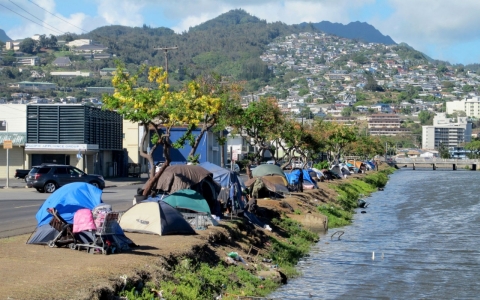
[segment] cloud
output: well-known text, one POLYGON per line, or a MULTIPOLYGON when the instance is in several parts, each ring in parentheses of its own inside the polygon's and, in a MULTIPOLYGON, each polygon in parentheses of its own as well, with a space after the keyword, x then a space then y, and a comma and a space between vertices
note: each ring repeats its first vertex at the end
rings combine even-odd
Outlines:
POLYGON ((128 26, 141 26, 144 22, 142 11, 145 5, 145 1, 139 0, 135 1, 129 0, 97 0, 98 6, 97 10, 100 17, 101 17, 109 24, 114 24, 128 26))
POLYGON ((347 11, 354 10, 361 7, 366 4, 372 4, 376 0, 358 0, 354 1, 348 0, 286 0, 282 1, 266 0, 246 0, 241 2, 241 7, 239 7, 238 1, 228 0, 221 1, 203 0, 196 1, 182 0, 178 0, 173 3, 163 5, 164 15, 182 20, 173 28, 177 32, 187 31, 189 27, 198 25, 233 9, 240 8, 261 19, 271 22, 281 21, 287 24, 298 24, 302 22, 319 22, 325 20, 336 22, 342 22, 346 23, 350 22, 347 11))

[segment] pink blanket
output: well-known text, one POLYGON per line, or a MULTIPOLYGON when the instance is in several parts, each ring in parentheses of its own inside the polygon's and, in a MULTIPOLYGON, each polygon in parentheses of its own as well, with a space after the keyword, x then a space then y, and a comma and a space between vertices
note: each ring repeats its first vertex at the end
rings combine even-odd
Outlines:
POLYGON ((96 227, 94 222, 92 213, 90 209, 84 208, 86 209, 80 209, 76 212, 74 216, 73 233, 77 233, 82 231, 91 230, 96 230, 96 227))

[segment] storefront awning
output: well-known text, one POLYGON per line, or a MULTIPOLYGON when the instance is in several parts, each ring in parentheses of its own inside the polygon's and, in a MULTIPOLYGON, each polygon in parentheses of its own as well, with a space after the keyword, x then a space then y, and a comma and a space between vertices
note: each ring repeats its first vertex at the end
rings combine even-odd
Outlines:
POLYGON ((24 132, 0 132, 0 145, 3 145, 3 141, 6 140, 11 140, 14 147, 15 146, 24 146, 26 141, 26 133, 24 132))

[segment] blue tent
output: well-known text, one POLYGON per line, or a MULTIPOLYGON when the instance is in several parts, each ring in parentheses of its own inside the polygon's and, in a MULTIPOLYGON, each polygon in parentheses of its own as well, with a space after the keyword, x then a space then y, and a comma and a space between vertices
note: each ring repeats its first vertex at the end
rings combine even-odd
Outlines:
POLYGON ((289 185, 294 185, 299 183, 300 173, 301 175, 301 171, 300 169, 296 169, 294 170, 293 170, 289 173, 285 173, 285 175, 287 179, 289 185))
POLYGON ((73 224, 73 217, 76 211, 82 208, 88 208, 91 210, 102 202, 101 196, 103 191, 88 183, 80 182, 72 183, 63 186, 48 197, 39 209, 36 215, 36 218, 38 223, 37 228, 50 222, 53 216, 47 212, 47 208, 56 208, 60 216, 69 224, 73 224))
POLYGON ((220 184, 222 188, 217 199, 225 203, 226 203, 229 198, 235 198, 238 202, 238 207, 243 210, 244 204, 240 200, 242 197, 242 190, 246 187, 241 179, 236 173, 232 171, 209 162, 204 162, 198 165, 202 167, 213 174, 213 180, 220 184))
POLYGON ((302 170, 303 174, 303 180, 308 182, 312 184, 317 188, 318 188, 316 181, 312 179, 311 175, 310 177, 310 172, 308 172, 312 169, 305 170, 307 169, 304 169, 302 170))

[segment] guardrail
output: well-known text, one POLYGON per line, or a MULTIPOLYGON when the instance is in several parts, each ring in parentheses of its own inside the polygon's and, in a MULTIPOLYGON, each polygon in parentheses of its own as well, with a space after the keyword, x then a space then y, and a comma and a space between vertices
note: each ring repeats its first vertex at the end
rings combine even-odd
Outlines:
POLYGON ((480 163, 480 159, 452 159, 432 158, 398 158, 394 160, 391 162, 400 164, 403 163, 448 163, 467 164, 473 164, 480 163))

